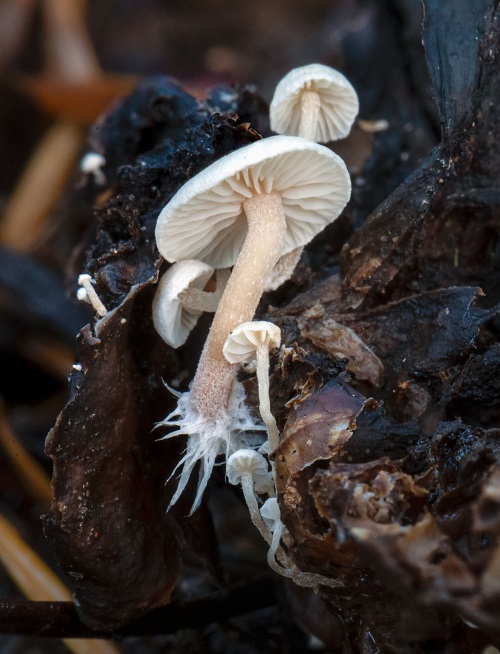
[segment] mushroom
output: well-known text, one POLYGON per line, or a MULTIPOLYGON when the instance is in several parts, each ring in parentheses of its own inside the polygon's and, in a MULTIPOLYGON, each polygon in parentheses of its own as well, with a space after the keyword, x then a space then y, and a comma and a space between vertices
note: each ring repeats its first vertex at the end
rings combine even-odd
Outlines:
POLYGON ((250 518, 262 537, 269 546, 267 560, 269 567, 280 575, 291 579, 300 586, 316 588, 321 585, 335 587, 342 586, 341 582, 317 574, 301 571, 285 553, 280 544, 281 537, 288 531, 281 521, 281 515, 278 500, 274 497, 267 499, 259 510, 255 493, 254 486, 268 475, 268 464, 265 458, 255 450, 247 449, 242 449, 231 454, 226 463, 226 475, 229 483, 234 485, 241 484, 243 495, 250 514, 250 518))
POLYGON ((93 176, 95 183, 101 186, 106 184, 106 178, 101 168, 107 163, 103 155, 95 152, 89 152, 83 156, 80 162, 80 169, 84 174, 93 176))
POLYGON ((267 557, 268 564, 270 568, 282 576, 289 578, 299 586, 317 588, 322 585, 335 588, 343 585, 342 582, 319 574, 303 572, 298 568, 284 551, 280 544, 282 536, 288 534, 288 531, 281 520, 281 514, 279 505, 276 497, 271 497, 264 503, 260 509, 260 516, 266 527, 272 535, 271 541, 267 541, 270 545, 267 557))
POLYGON ((255 142, 218 160, 185 184, 161 211, 156 228, 156 241, 160 253, 171 262, 187 258, 196 258, 217 268, 234 267, 220 301, 189 392, 179 398, 177 408, 160 424, 177 428, 164 438, 185 434, 189 437, 178 487, 171 501, 175 503, 183 490, 197 461, 202 459, 202 471, 193 510, 197 507, 218 453, 229 455, 245 443, 245 432, 261 428, 246 410, 244 390, 236 380, 234 367, 225 359, 222 350, 227 335, 241 323, 252 320, 269 276, 280 257, 305 244, 339 215, 350 197, 350 180, 344 162, 327 148, 298 137, 276 136, 255 142))
POLYGON ((259 406, 260 414, 266 425, 269 437, 270 452, 274 452, 279 444, 279 434, 276 421, 270 410, 269 385, 269 350, 281 346, 281 333, 279 327, 270 322, 262 321, 254 321, 240 324, 228 335, 223 347, 223 353, 226 359, 232 364, 238 363, 243 364, 256 360, 256 368, 258 384, 259 406))
POLYGON ((270 546, 267 557, 269 567, 283 576, 292 576, 287 574, 290 564, 280 545, 281 538, 284 532, 287 532, 286 528, 281 521, 281 517, 279 505, 276 497, 272 497, 264 502, 260 509, 260 515, 264 523, 272 535, 270 546), (286 562, 284 568, 276 562, 277 554, 282 562, 286 562))
POLYGON ((100 299, 92 284, 93 280, 89 274, 81 274, 78 278, 78 283, 82 288, 78 289, 77 294, 77 299, 89 303, 100 317, 103 317, 108 311, 100 299))
POLYGON ((255 490, 255 486, 269 475, 268 463, 264 456, 251 449, 240 449, 232 454, 228 459, 226 465, 226 473, 229 483, 234 485, 241 484, 244 497, 253 523, 270 547, 267 558, 270 568, 282 576, 288 577, 300 586, 317 588, 321 585, 333 587, 341 586, 342 582, 314 573, 304 573, 295 565, 284 551, 280 544, 281 537, 288 532, 281 520, 279 505, 275 497, 269 498, 259 510, 255 490))
POLYGON ((153 303, 153 320, 155 328, 165 342, 175 348, 179 347, 184 344, 203 311, 215 312, 224 286, 227 280, 226 271, 217 271, 217 292, 210 293, 203 290, 214 273, 213 267, 200 261, 188 259, 173 264, 160 279, 153 303))
POLYGON ((249 510, 251 519, 253 523, 267 542, 271 542, 271 535, 260 514, 254 489, 254 484, 257 479, 262 479, 267 478, 269 470, 267 461, 263 455, 251 449, 240 449, 232 454, 228 459, 226 465, 226 473, 229 483, 234 485, 241 484, 245 501, 249 510))
POLYGON ((273 131, 280 134, 296 135, 320 143, 324 143, 344 138, 348 135, 359 109, 359 101, 355 90, 346 78, 339 72, 327 66, 319 64, 312 64, 291 70, 278 84, 270 106, 270 124, 273 131))

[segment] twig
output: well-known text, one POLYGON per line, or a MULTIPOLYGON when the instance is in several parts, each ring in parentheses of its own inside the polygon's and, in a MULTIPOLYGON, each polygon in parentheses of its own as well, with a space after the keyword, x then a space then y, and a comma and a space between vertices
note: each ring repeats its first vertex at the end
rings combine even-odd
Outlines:
POLYGON ((101 75, 102 71, 88 33, 84 18, 85 8, 86 3, 79 0, 45 0, 42 5, 46 27, 45 36, 47 75, 55 77, 60 77, 73 84, 79 84, 86 83, 101 75))
POLYGON ((39 240, 45 226, 47 218, 58 200, 76 160, 82 142, 82 131, 78 126, 61 121, 52 126, 42 138, 21 177, 13 193, 6 204, 0 226, 0 241, 9 248, 25 251, 31 249, 39 240))
POLYGON ((138 620, 113 632, 95 632, 79 620, 73 602, 31 602, 19 600, 0 600, 0 633, 11 633, 52 637, 77 638, 104 638, 142 636, 174 633, 179 630, 187 628, 198 628, 275 605, 276 599, 271 579, 267 576, 236 585, 224 592, 218 592, 200 599, 180 604, 172 604, 154 610, 138 620))
MULTIPOLYGON (((25 596, 34 599, 52 600, 68 602, 71 598, 71 592, 55 574, 24 541, 21 536, 5 517, 0 515, 0 560, 13 580, 25 596)), ((112 643, 95 640, 91 643, 87 641, 71 640, 64 640, 66 646, 75 654, 119 654, 120 650, 112 643)), ((24 620, 29 621, 25 614, 24 620)))
POLYGON ((12 466, 17 472, 22 484, 35 501, 39 503, 44 509, 50 508, 52 495, 49 477, 45 471, 40 465, 24 448, 10 427, 6 419, 2 406, 0 405, 0 445, 7 456, 12 466))

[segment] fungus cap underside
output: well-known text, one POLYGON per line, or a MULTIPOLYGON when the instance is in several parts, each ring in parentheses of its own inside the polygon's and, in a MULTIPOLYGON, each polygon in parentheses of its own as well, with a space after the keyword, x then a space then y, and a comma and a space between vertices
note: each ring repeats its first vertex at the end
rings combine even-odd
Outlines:
POLYGON ((159 215, 156 230, 156 241, 160 253, 170 262, 188 258, 197 258, 217 268, 232 267, 236 261, 247 232, 247 224, 242 202, 255 195, 276 192, 280 195, 287 223, 287 229, 282 255, 307 243, 328 224, 337 218, 349 199, 351 188, 349 175, 342 159, 325 147, 298 137, 275 136, 258 141, 231 153, 212 164, 185 184, 173 197, 159 215))
POLYGON ((159 281, 153 304, 153 320, 156 330, 165 342, 175 348, 179 347, 184 344, 203 311, 184 307, 178 295, 189 287, 197 288, 203 290, 215 270, 210 265, 196 260, 187 259, 178 262, 169 268, 159 281))
POLYGON ((271 129, 278 134, 298 134, 301 115, 301 96, 304 91, 315 91, 320 97, 320 106, 315 138, 316 143, 324 143, 344 138, 348 135, 359 110, 359 101, 356 91, 347 79, 340 72, 321 64, 313 64, 292 70, 278 83, 270 107, 270 115, 271 129))
POLYGON ((223 348, 223 352, 226 359, 231 363, 249 363, 256 358, 256 353, 258 348, 264 346, 270 349, 279 347, 281 340, 281 332, 278 326, 266 321, 254 321, 243 323, 230 333, 227 338, 223 348))

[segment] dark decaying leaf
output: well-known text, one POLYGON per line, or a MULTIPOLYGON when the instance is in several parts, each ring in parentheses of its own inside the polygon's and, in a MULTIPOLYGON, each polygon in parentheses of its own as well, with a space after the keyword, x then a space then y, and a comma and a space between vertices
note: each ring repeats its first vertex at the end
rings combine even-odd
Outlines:
MULTIPOLYGON (((400 418, 419 417, 426 413, 432 396, 440 397, 444 377, 456 364, 465 362, 475 343, 482 325, 494 316, 496 309, 485 310, 475 305, 481 290, 467 287, 458 287, 427 292, 365 310, 361 307, 352 312, 343 312, 341 296, 337 293, 339 280, 333 278, 320 285, 321 295, 314 290, 297 297, 292 305, 275 312, 273 318, 306 347, 312 344, 336 357, 340 351, 348 360, 347 369, 358 382, 369 381, 376 398, 383 398, 389 411, 400 418), (336 339, 340 331, 342 338, 340 343, 336 339), (289 325, 295 325, 292 333, 289 325)), ((459 393, 457 380, 454 392, 459 393)))
MULTIPOLYGON (((162 78, 147 81, 95 127, 92 146, 106 155, 105 173, 112 197, 96 210, 98 225, 95 241, 87 251, 84 268, 96 279, 96 288, 109 311, 93 328, 88 326, 81 332, 68 402, 47 440, 47 452, 54 462, 54 497, 50 513, 44 518, 45 532, 51 541, 63 570, 71 578, 80 617, 94 628, 112 629, 167 601, 179 578, 181 556, 184 539, 213 567, 216 562, 214 534, 204 507, 199 515, 187 520, 189 496, 169 513, 165 513, 175 480, 165 487, 165 482, 179 459, 181 442, 156 442, 162 433, 153 428, 173 407, 173 401, 162 382, 163 377, 171 383, 183 373, 184 362, 157 335, 152 324, 151 305, 160 262, 153 235, 157 215, 164 204, 188 178, 220 156, 260 137, 237 113, 221 114, 220 107, 197 101, 172 82, 162 78)), ((248 91, 228 90, 225 96, 233 112, 238 110, 240 100, 246 113, 254 111, 256 120, 262 121, 263 102, 248 91)))
POLYGON ((316 304, 309 310, 303 313, 300 321, 301 335, 310 340, 315 346, 336 358, 348 358, 347 370, 359 381, 366 381, 376 387, 382 386, 384 371, 383 364, 373 351, 357 334, 354 330, 327 316, 322 306, 316 304))
POLYGON ((116 626, 155 606, 167 602, 180 573, 181 533, 172 515, 166 514, 165 472, 168 468, 168 459, 161 460, 166 451, 156 441, 152 428, 167 403, 167 394, 161 383, 161 374, 172 357, 167 348, 158 344, 151 332, 145 300, 140 298, 140 288, 136 288, 121 307, 105 317, 99 324, 96 338, 87 326, 80 336, 77 367, 72 374, 69 401, 47 440, 47 452, 54 462, 53 490, 54 500, 49 515, 44 518, 45 532, 53 544, 61 566, 70 577, 81 614, 89 624, 98 629, 116 626), (130 346, 124 349, 121 344, 125 342, 130 346), (151 376, 156 369, 155 381, 151 376))
POLYGON ((281 436, 281 441, 276 453, 276 473, 278 490, 286 486, 287 478, 294 475, 318 460, 330 459, 335 454, 341 451, 350 438, 356 426, 356 418, 365 406, 365 399, 346 384, 338 380, 333 380, 305 399, 291 412, 281 436))
POLYGON ((449 397, 458 401, 471 401, 484 407, 498 404, 500 396, 500 344, 496 343, 480 354, 471 354, 448 390, 449 397))

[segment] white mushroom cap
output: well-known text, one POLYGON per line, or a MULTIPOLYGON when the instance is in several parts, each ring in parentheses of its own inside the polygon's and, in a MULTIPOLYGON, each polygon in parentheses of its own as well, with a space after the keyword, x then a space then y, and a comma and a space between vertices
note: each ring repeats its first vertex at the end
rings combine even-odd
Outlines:
POLYGON ((281 517, 280 508, 277 500, 274 496, 265 501, 260 509, 260 513, 263 520, 266 525, 271 532, 274 532, 277 523, 281 522, 281 517))
POLYGON ((181 292, 190 287, 194 287, 203 290, 215 270, 209 265, 197 260, 184 260, 178 262, 170 267, 160 280, 153 302, 153 320, 155 328, 163 340, 174 348, 177 348, 184 344, 203 311, 185 307, 179 297, 181 292))
POLYGON ((77 292, 76 296, 79 301, 83 301, 90 304, 90 300, 86 289, 82 287, 80 287, 77 291, 77 292))
POLYGON ((243 364, 256 360, 256 364, 259 394, 259 408, 261 416, 265 423, 269 434, 270 449, 275 450, 279 444, 279 434, 276 422, 270 408, 269 385, 269 349, 280 346, 281 340, 281 333, 279 328, 272 323, 263 321, 248 321, 240 324, 227 336, 222 349, 225 359, 232 364, 239 363, 243 364))
POLYGON ((257 451, 262 454, 268 456, 269 456, 270 452, 269 440, 265 440, 260 446, 257 451))
POLYGON ((243 323, 234 329, 228 336, 223 347, 223 353, 226 359, 232 364, 239 363, 249 363, 255 359, 257 351, 260 347, 265 347, 268 349, 279 347, 281 343, 281 332, 279 327, 270 322, 262 321, 253 321, 243 323))
POLYGON ((268 463, 264 456, 251 449, 240 449, 235 452, 228 458, 226 466, 226 473, 229 482, 234 485, 240 483, 243 474, 250 474, 253 479, 257 477, 263 477, 267 476, 269 469, 268 463))
POLYGON ((307 243, 328 224, 337 218, 349 199, 351 190, 350 178, 343 160, 328 149, 310 141, 290 136, 274 136, 253 143, 229 154, 212 164, 185 184, 173 197, 160 213, 156 228, 156 241, 160 253, 170 262, 187 258, 197 258, 219 269, 234 266, 247 232, 247 222, 241 203, 252 196, 274 192, 280 195, 287 223, 287 230, 281 256, 307 243))
POLYGON ((95 152, 89 152, 83 156, 80 162, 80 168, 83 173, 92 175, 97 185, 104 185, 106 182, 106 178, 101 169, 107 163, 103 155, 95 152))
POLYGON ((80 162, 80 169, 85 173, 94 173, 107 163, 106 162, 105 158, 102 154, 94 152, 87 152, 82 158, 80 162))
POLYGON ((348 80, 339 72, 327 66, 319 64, 313 64, 291 70, 278 84, 270 106, 270 124, 273 131, 280 134, 298 135, 301 118, 301 97, 304 91, 312 91, 318 94, 320 101, 318 117, 316 125, 314 141, 323 143, 344 138, 348 135, 359 110, 359 102, 356 92, 348 80))

